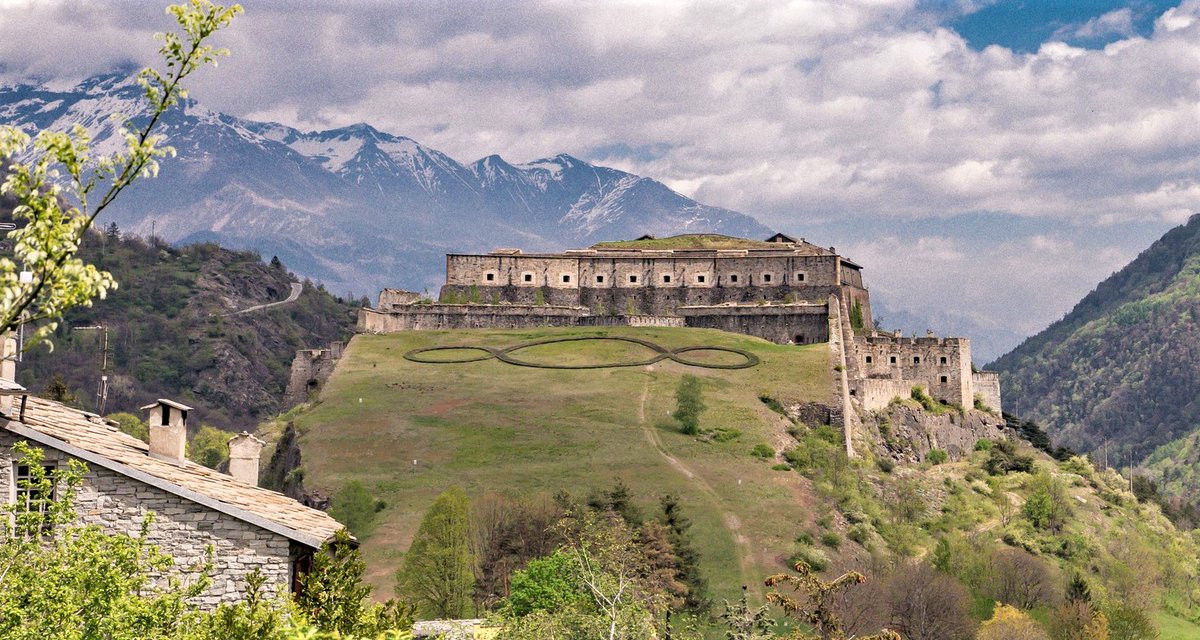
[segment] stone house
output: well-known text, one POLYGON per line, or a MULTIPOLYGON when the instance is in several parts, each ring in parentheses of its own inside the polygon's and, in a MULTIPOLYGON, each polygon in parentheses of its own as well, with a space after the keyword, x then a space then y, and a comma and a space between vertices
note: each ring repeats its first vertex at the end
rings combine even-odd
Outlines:
POLYGON ((10 503, 18 499, 20 476, 27 472, 14 456, 13 445, 20 440, 44 451, 46 466, 63 467, 73 458, 86 464, 88 469, 74 505, 81 521, 115 533, 137 534, 147 513, 155 514, 148 538, 174 560, 177 571, 202 565, 210 548, 214 550, 212 584, 196 603, 206 609, 244 596, 245 576, 256 569, 268 577, 268 586, 274 590, 295 588, 297 576, 307 569, 314 552, 343 527, 331 517, 282 494, 256 486, 261 442, 246 432, 231 439, 230 476, 184 459, 188 406, 165 400, 150 405, 150 444, 121 432, 101 417, 35 396, 11 381, 11 361, 7 361, 0 385, 0 498, 10 503))

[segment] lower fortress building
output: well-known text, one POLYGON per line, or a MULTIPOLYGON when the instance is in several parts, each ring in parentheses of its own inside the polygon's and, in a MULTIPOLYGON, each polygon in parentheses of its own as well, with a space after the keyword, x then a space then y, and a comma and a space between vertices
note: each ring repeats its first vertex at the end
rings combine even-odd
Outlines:
POLYGON ((875 331, 861 266, 829 249, 778 233, 764 242, 716 235, 683 235, 658 239, 648 236, 632 241, 600 243, 592 247, 556 253, 527 254, 517 249, 498 249, 486 254, 451 254, 446 257, 446 280, 437 303, 410 292, 388 289, 381 292, 377 309, 363 309, 359 318, 358 331, 380 333, 406 330, 562 326, 661 326, 710 328, 755 336, 780 344, 830 343, 835 353, 847 403, 864 412, 885 407, 895 396, 908 397, 917 384, 940 401, 969 408, 978 402, 997 412, 1002 409, 998 374, 973 370, 970 343, 967 338, 911 337, 875 331))

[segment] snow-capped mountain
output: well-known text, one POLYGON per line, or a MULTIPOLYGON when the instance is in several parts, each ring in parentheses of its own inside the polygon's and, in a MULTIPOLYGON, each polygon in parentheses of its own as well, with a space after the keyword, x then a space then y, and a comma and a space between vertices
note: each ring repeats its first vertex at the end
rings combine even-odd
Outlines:
MULTIPOLYGON (((435 289, 443 277, 443 254, 450 251, 478 251, 504 245, 546 250, 584 245, 603 240, 633 238, 645 233, 713 232, 765 238, 770 230, 743 214, 698 203, 655 181, 565 155, 514 165, 494 154, 467 165, 411 139, 382 132, 366 124, 308 133, 279 124, 250 121, 212 111, 190 100, 164 117, 162 131, 179 156, 162 162, 160 177, 138 183, 105 216, 125 230, 177 242, 210 241, 278 256, 296 273, 317 279, 338 292, 371 293, 384 286, 435 289)), ((137 115, 141 92, 125 70, 89 79, 66 91, 30 84, 0 86, 0 123, 35 129, 61 129, 76 122, 88 127, 99 151, 115 149, 119 124, 110 114, 137 115)))

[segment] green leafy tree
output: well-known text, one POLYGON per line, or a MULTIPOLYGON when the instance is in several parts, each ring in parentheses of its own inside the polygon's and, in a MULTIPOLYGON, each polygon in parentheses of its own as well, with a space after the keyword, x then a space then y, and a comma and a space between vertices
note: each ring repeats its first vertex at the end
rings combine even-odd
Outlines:
POLYGON ((312 569, 300 578, 300 590, 295 599, 296 605, 309 622, 323 632, 336 633, 348 636, 378 634, 390 629, 409 630, 412 625, 412 608, 393 599, 381 604, 374 604, 370 601, 372 588, 362 582, 365 565, 348 532, 343 529, 337 533, 333 540, 324 544, 320 552, 313 555, 312 569))
POLYGON ((699 422, 700 416, 706 408, 702 398, 702 388, 700 379, 695 376, 688 374, 682 377, 677 386, 675 395, 676 399, 676 408, 672 416, 680 425, 681 430, 684 434, 693 435, 699 433, 699 422))
POLYGON ((188 443, 187 456, 190 460, 216 470, 228 459, 229 453, 228 441, 232 436, 227 432, 209 425, 202 425, 188 443))
POLYGON ((147 68, 137 77, 147 103, 146 116, 140 125, 127 120, 120 132, 125 148, 107 156, 92 156, 90 132, 76 123, 69 131, 40 131, 34 137, 13 126, 0 127, 0 159, 7 163, 0 171, 5 175, 0 192, 17 200, 12 214, 18 227, 8 234, 14 256, 0 258, 0 335, 24 324, 34 327, 27 344, 47 341, 63 314, 73 307, 90 305, 93 298, 104 296, 118 285, 111 275, 76 257, 83 237, 92 224, 135 180, 157 174, 159 159, 175 153, 155 131, 163 115, 187 95, 182 82, 194 71, 228 52, 208 45, 207 40, 242 11, 240 6, 223 7, 204 0, 192 0, 188 3, 167 7, 181 31, 163 34, 160 52, 166 62, 165 72, 147 68))
POLYGON ((422 519, 412 544, 397 575, 396 593, 411 601, 423 616, 438 618, 465 618, 474 611, 472 596, 475 581, 474 570, 475 562, 472 546, 469 499, 461 487, 452 486, 438 497, 422 519))
POLYGON ((126 412, 119 412, 107 416, 107 419, 116 423, 119 430, 126 434, 139 439, 147 443, 149 437, 147 424, 134 414, 126 412))
POLYGON ((1061 531, 1071 514, 1068 494, 1062 482, 1043 472, 1031 477, 1029 484, 1030 494, 1021 511, 1034 527, 1056 532, 1061 531))
POLYGON ((70 406, 79 407, 79 401, 78 397, 65 382, 60 374, 56 374, 46 386, 45 390, 47 397, 51 400, 70 406))
POLYGON ((1104 613, 1108 619, 1109 627, 1109 640, 1155 640, 1161 635, 1154 622, 1145 611, 1135 606, 1119 602, 1114 602, 1104 609, 1104 613))
POLYGON ((503 607, 507 615, 523 617, 537 611, 552 612, 580 605, 585 597, 575 576, 573 558, 561 551, 557 551, 549 556, 531 560, 525 568, 514 573, 510 585, 510 594, 503 607))

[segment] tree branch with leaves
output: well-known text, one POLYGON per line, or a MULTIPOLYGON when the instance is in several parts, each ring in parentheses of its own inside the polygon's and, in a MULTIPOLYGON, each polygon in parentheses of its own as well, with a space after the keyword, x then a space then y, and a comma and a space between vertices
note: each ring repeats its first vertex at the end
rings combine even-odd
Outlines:
POLYGON ((11 216, 18 227, 7 234, 13 248, 13 257, 0 257, 0 335, 24 325, 35 327, 26 345, 46 341, 68 309, 89 305, 118 286, 113 277, 76 257, 82 240, 96 218, 108 208, 135 180, 156 176, 160 159, 176 154, 161 135, 154 133, 164 114, 188 96, 182 82, 200 67, 215 63, 229 52, 207 43, 216 32, 228 26, 242 8, 238 5, 224 7, 205 0, 192 0, 168 7, 167 11, 177 22, 178 31, 158 34, 163 43, 159 51, 165 62, 165 70, 143 69, 136 78, 147 104, 146 117, 140 126, 127 118, 117 133, 124 141, 123 149, 108 155, 92 156, 91 134, 78 123, 66 131, 41 131, 33 136, 12 125, 0 127, 0 158, 4 163, 0 193, 17 201, 11 216))

